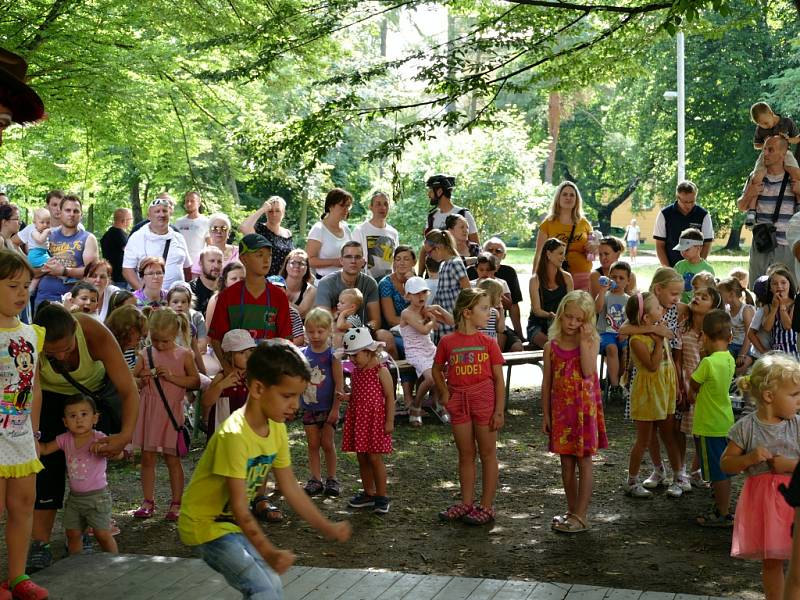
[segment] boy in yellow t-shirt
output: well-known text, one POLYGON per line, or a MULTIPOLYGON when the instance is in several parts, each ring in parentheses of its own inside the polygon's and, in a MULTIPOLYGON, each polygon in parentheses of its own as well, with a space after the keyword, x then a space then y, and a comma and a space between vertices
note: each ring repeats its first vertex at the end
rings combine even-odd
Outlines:
POLYGON ((286 414, 297 410, 300 397, 310 378, 310 369, 304 357, 285 340, 276 339, 260 343, 247 361, 248 396, 245 406, 233 413, 215 432, 197 466, 191 481, 183 496, 178 528, 181 540, 187 545, 194 546, 207 564, 224 576, 227 582, 245 596, 269 599, 283 597, 280 576, 293 564, 295 557, 292 552, 276 548, 268 539, 250 510, 250 502, 271 469, 286 500, 299 516, 327 537, 339 541, 349 540, 351 529, 348 522, 334 523, 326 519, 300 487, 292 471, 285 421, 286 414))

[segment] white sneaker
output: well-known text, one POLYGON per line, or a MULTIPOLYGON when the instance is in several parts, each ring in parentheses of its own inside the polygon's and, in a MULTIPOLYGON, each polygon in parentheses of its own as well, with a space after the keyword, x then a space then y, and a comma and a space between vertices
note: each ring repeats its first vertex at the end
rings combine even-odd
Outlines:
POLYGON ((646 489, 654 489, 658 487, 664 483, 665 479, 665 472, 663 468, 655 468, 651 474, 642 484, 646 489))
POLYGON ((637 498, 649 498, 652 496, 652 492, 644 488, 640 482, 636 481, 636 482, 627 484, 626 494, 632 497, 637 498))
POLYGON ((703 489, 710 487, 710 483, 703 479, 701 470, 697 469, 699 470, 692 472, 690 478, 690 482, 692 486, 703 489))
POLYGON ((676 498, 683 496, 683 491, 681 487, 677 482, 673 482, 667 487, 666 494, 671 497, 676 498))
POLYGON ((684 493, 692 492, 692 485, 690 479, 688 475, 684 473, 678 475, 676 482, 677 484, 684 493))

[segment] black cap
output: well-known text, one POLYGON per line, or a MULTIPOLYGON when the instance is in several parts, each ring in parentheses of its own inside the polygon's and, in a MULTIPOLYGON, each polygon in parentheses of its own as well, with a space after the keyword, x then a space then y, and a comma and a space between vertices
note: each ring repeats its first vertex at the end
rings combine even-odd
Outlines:
POLYGON ((252 234, 248 234, 243 237, 239 244, 239 255, 257 251, 263 248, 267 248, 272 249, 272 244, 263 235, 253 233, 252 234))

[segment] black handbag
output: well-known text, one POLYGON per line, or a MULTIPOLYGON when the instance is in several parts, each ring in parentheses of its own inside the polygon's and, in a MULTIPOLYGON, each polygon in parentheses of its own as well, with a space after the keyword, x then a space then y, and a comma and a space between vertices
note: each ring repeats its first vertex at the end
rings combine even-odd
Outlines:
POLYGON ((561 268, 569 273, 569 263, 567 258, 566 258, 571 244, 573 240, 574 232, 575 232, 576 224, 573 224, 571 231, 566 244, 565 253, 565 258, 562 262, 561 268))
MULTIPOLYGON (((168 415, 171 423, 177 434, 176 452, 179 457, 183 457, 187 455, 191 447, 191 436, 186 426, 182 425, 179 426, 169 405, 158 377, 153 372, 152 377, 168 415)), ((152 350, 152 346, 147 346, 147 354, 151 369, 154 369, 154 364, 152 350)))
POLYGON ((753 245, 759 253, 767 253, 776 249, 778 245, 777 240, 777 229, 775 224, 779 216, 782 203, 789 178, 789 174, 785 173, 772 217, 772 223, 759 223, 754 226, 752 230, 753 245))

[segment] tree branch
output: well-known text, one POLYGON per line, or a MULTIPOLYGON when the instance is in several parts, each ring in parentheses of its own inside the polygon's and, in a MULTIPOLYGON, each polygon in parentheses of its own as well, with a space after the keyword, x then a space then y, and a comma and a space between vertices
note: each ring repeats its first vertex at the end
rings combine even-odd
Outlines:
POLYGON ((635 7, 628 7, 612 5, 603 5, 579 4, 567 2, 543 0, 506 0, 504 1, 530 6, 553 8, 563 10, 572 10, 590 12, 607 12, 633 15, 673 8, 673 3, 669 2, 665 3, 653 3, 646 5, 635 7))
POLYGON ((71 0, 55 0, 41 24, 36 27, 35 31, 29 41, 22 44, 18 47, 20 54, 29 55, 35 52, 43 42, 45 38, 45 32, 62 14, 68 10, 71 0))

